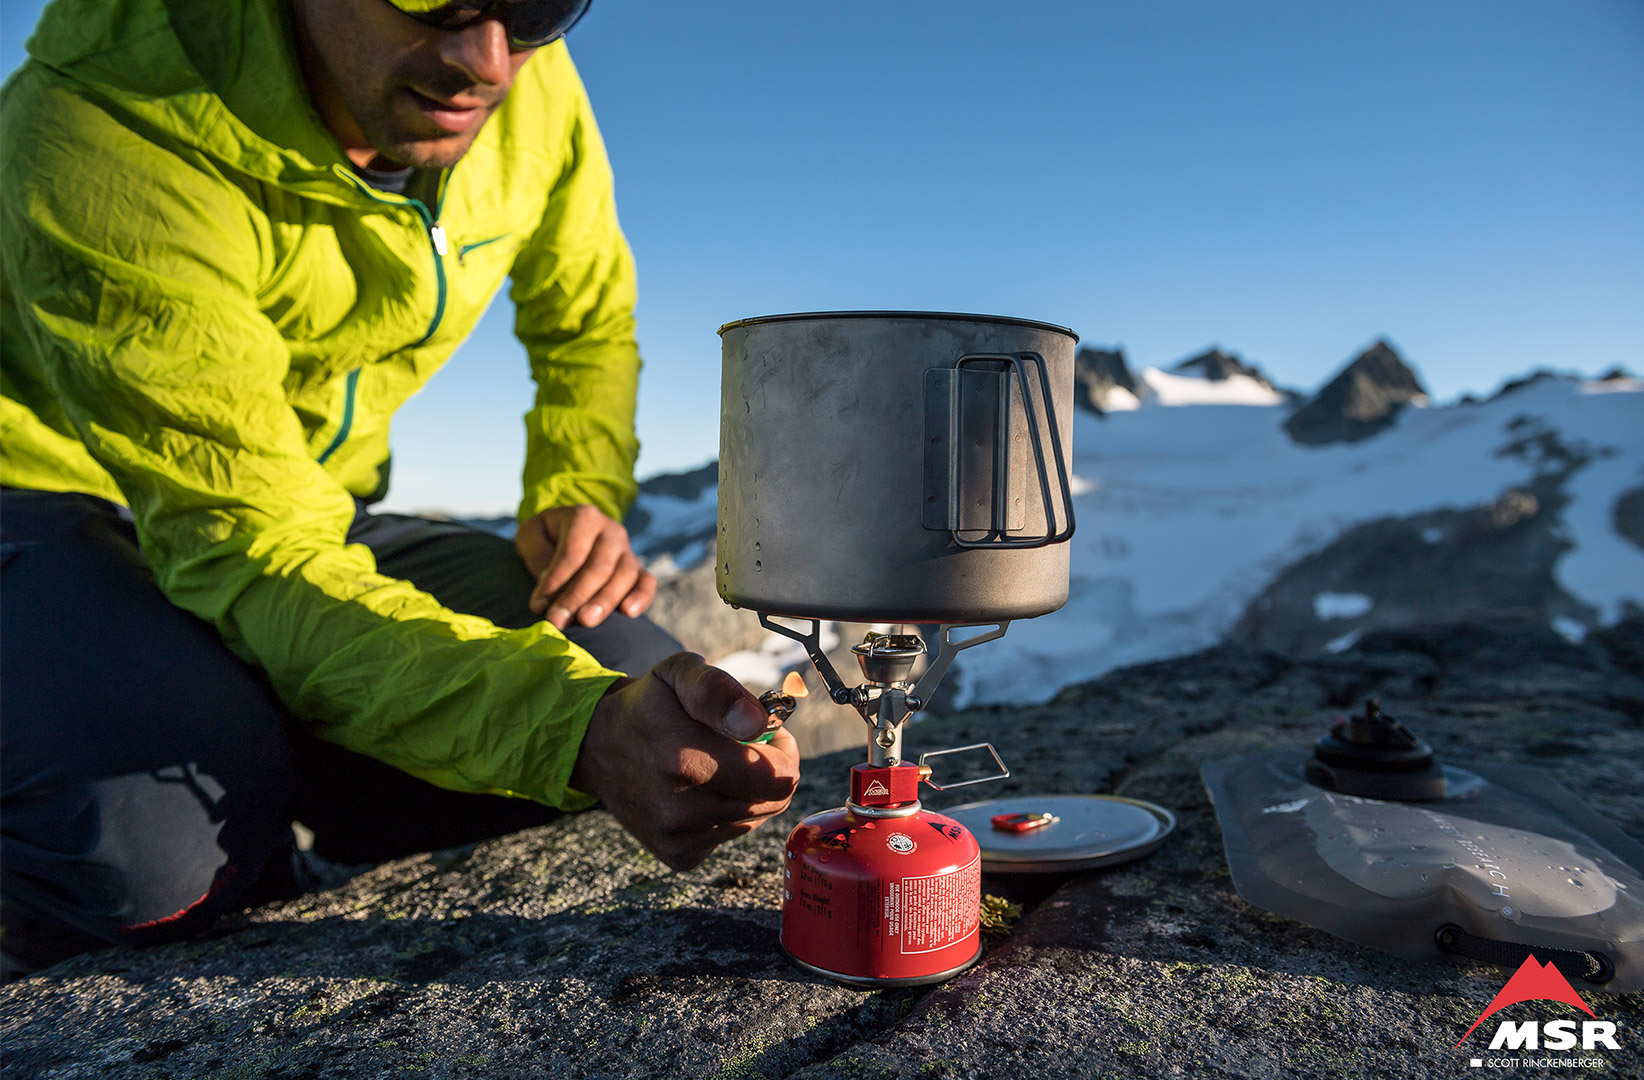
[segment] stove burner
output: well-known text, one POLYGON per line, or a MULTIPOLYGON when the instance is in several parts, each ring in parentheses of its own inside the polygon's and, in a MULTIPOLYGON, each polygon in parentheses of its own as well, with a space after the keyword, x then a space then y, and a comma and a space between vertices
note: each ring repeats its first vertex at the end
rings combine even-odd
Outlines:
POLYGON ((915 661, 926 652, 923 640, 918 635, 889 635, 870 632, 863 642, 851 647, 869 684, 884 685, 899 685, 904 683, 915 661))

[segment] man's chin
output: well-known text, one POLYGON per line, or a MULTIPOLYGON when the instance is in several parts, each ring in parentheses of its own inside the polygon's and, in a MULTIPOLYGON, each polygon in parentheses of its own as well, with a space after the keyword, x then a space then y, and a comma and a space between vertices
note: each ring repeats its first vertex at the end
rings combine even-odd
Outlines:
POLYGON ((367 139, 380 155, 392 161, 424 170, 441 170, 451 168, 466 154, 481 131, 486 118, 482 119, 469 130, 454 132, 442 131, 422 117, 414 114, 407 117, 382 117, 376 124, 364 125, 367 139))
POLYGON ((370 122, 361 123, 368 141, 384 157, 419 169, 438 170, 451 168, 467 153, 494 111, 495 106, 479 111, 433 108, 439 103, 407 89, 403 89, 383 103, 370 122))
POLYGON ((403 140, 372 140, 373 145, 381 156, 395 162, 425 170, 442 170, 454 167, 470 148, 477 134, 473 133, 433 139, 403 140))

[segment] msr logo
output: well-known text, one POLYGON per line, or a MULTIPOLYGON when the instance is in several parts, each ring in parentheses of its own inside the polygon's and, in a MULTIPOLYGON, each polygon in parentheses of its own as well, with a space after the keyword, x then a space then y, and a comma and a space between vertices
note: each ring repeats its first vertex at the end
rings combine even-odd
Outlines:
MULTIPOLYGON (((1553 964, 1541 965, 1531 954, 1455 1045, 1459 1048, 1484 1020, 1504 1008, 1520 1002, 1535 1000, 1553 1000, 1573 1006, 1593 1017, 1592 1011, 1553 964)), ((1502 1021, 1489 1045, 1491 1049, 1531 1049, 1570 1050, 1577 1046, 1576 1022, 1572 1020, 1557 1020, 1543 1024, 1536 1021, 1502 1021)), ((1593 1019, 1581 1023, 1579 1040, 1582 1050, 1601 1049, 1620 1050, 1615 1038, 1616 1023, 1593 1019)))
POLYGON ((889 792, 887 787, 883 783, 876 779, 870 783, 863 793, 863 797, 880 796, 888 796, 889 792))

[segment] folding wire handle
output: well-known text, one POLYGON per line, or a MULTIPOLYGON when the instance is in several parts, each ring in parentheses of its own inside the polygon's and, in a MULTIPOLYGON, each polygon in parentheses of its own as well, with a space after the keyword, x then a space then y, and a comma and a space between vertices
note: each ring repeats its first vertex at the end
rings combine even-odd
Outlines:
POLYGON ((1008 778, 1011 774, 1009 769, 991 743, 985 742, 920 754, 919 764, 924 767, 930 759, 980 749, 986 749, 1000 770, 999 774, 980 777, 943 785, 935 782, 928 774, 924 781, 937 791, 944 791, 966 786, 1008 778))
MULTIPOLYGON (((1036 548, 1064 542, 1074 534, 1075 518, 1069 473, 1064 458, 1045 360, 1035 352, 1007 354, 968 354, 959 358, 950 370, 954 375, 947 384, 945 410, 927 396, 927 425, 934 417, 946 413, 946 467, 947 529, 953 542, 961 548, 1036 548), (1001 519, 1004 500, 1009 498, 1009 433, 1011 405, 1008 392, 1001 403, 997 452, 993 482, 994 523, 991 529, 961 529, 956 510, 960 496, 959 460, 962 440, 960 406, 962 393, 960 373, 968 366, 988 362, 1006 364, 1021 391, 1036 474, 1047 526, 1043 535, 1008 539, 1008 513, 1001 519), (1059 528, 1052 500, 1050 472, 1027 373, 1028 364, 1035 366, 1040 399, 1048 426, 1051 451, 1065 520, 1059 528), (961 532, 985 531, 989 539, 965 540, 961 532)), ((927 497, 934 503, 940 498, 927 490, 927 497)), ((931 369, 927 377, 944 369, 931 369)), ((927 470, 927 485, 932 480, 927 470)))

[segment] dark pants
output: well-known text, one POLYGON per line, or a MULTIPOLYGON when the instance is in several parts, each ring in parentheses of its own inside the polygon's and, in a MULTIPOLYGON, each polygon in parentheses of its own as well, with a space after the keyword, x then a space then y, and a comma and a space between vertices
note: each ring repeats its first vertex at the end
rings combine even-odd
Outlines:
MULTIPOLYGON (((291 721, 261 672, 229 653, 212 627, 167 602, 136 545, 135 531, 111 503, 88 496, 0 489, 0 893, 7 910, 109 941, 141 942, 187 937, 259 893, 258 877, 289 854, 294 818, 313 830, 316 854, 341 863, 371 862, 484 839, 548 821, 556 811, 525 800, 448 792, 343 748, 308 737, 291 721)), ((451 608, 515 629, 540 621, 526 606, 533 580, 508 540, 457 524, 366 511, 360 508, 347 539, 370 546, 383 573, 411 581, 451 608)), ((607 666, 637 674, 680 647, 649 620, 614 615, 598 628, 568 630, 568 636, 607 666)))

